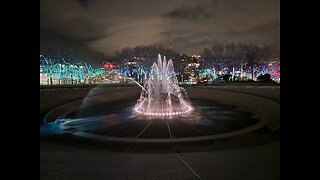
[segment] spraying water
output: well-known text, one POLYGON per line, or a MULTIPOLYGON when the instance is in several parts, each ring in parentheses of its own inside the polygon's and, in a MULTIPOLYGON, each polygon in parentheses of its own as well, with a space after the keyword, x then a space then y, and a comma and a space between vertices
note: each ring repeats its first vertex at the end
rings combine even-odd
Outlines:
POLYGON ((150 116, 170 116, 184 114, 189 112, 193 109, 187 101, 187 95, 185 89, 181 87, 179 87, 178 83, 173 66, 171 58, 167 63, 165 55, 162 62, 160 53, 158 56, 158 62, 153 64, 151 68, 151 73, 149 79, 145 84, 136 105, 135 104, 134 111, 139 114, 150 116))

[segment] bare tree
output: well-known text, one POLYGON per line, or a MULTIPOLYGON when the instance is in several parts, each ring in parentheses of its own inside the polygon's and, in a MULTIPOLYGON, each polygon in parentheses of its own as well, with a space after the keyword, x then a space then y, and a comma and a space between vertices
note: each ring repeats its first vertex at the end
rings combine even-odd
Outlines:
POLYGON ((217 42, 216 42, 211 46, 211 50, 213 55, 213 61, 212 63, 216 65, 214 66, 220 65, 218 66, 223 67, 223 65, 225 61, 225 50, 224 52, 225 47, 224 44, 217 42))
POLYGON ((255 44, 252 44, 252 43, 247 46, 246 55, 246 59, 248 63, 251 67, 251 72, 252 74, 251 78, 253 81, 254 77, 254 67, 255 65, 258 61, 259 53, 258 55, 259 51, 259 47, 255 44))

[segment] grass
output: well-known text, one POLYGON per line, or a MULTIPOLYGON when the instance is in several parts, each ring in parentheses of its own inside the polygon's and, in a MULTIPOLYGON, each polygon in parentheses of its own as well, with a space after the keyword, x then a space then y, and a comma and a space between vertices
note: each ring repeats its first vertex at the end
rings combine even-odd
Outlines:
POLYGON ((271 82, 267 82, 251 81, 232 81, 228 82, 223 82, 219 84, 224 85, 251 85, 256 86, 254 85, 261 86, 266 85, 271 86, 269 85, 274 86, 280 86, 280 84, 272 81, 271 82))
POLYGON ((51 89, 68 88, 91 88, 99 86, 100 87, 131 87, 136 86, 136 84, 130 83, 110 83, 106 84, 64 84, 46 85, 40 85, 40 89, 51 89))

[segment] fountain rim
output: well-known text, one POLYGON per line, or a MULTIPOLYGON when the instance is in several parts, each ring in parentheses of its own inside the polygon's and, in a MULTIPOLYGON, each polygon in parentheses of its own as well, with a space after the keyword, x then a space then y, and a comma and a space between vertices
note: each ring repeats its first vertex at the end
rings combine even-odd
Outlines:
POLYGON ((148 112, 144 112, 139 110, 139 107, 134 108, 134 111, 141 115, 152 116, 173 116, 185 114, 192 111, 192 107, 187 105, 185 106, 187 106, 187 110, 183 111, 167 113, 160 113, 148 112))

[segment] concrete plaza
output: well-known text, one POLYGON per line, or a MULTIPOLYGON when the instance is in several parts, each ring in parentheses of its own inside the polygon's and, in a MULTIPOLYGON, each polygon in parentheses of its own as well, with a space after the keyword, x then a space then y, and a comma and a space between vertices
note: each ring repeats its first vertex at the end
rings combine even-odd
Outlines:
MULTIPOLYGON (((40 138, 40 179, 146 179, 150 180, 173 179, 213 179, 217 180, 240 179, 246 180, 255 179, 266 179, 271 180, 280 179, 280 132, 265 129, 258 131, 236 137, 215 142, 209 145, 209 148, 199 149, 199 151, 191 152, 155 153, 136 153, 128 151, 120 152, 113 152, 102 148, 90 146, 90 143, 82 142, 68 144, 44 138, 40 138)), ((49 110, 69 101, 82 98, 88 94, 90 89, 60 89, 48 91, 42 90, 40 93, 40 121, 49 110)), ((199 87, 222 91, 240 92, 269 99, 277 103, 280 102, 280 87, 240 87, 199 87)), ((119 91, 121 88, 108 88, 109 92, 119 91)), ((105 89, 96 89, 95 94, 104 93, 105 89)))

